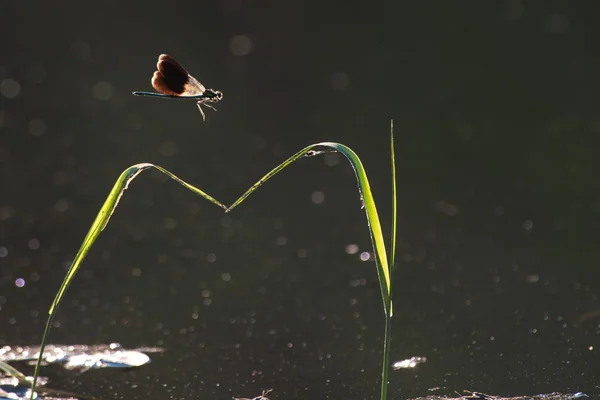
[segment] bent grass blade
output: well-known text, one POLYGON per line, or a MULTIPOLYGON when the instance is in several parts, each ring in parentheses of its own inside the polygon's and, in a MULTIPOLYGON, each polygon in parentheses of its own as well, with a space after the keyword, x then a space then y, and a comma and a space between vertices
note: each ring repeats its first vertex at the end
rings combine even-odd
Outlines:
POLYGON ((82 262, 85 258, 91 247, 108 223, 121 198, 128 186, 135 177, 143 171, 150 168, 155 168, 179 183, 188 189, 227 211, 227 207, 215 199, 199 189, 189 184, 162 167, 148 163, 140 163, 132 166, 128 168, 120 175, 104 203, 83 241, 82 245, 77 253, 67 274, 57 293, 53 302, 49 310, 49 314, 40 345, 40 354, 36 362, 32 384, 31 396, 31 400, 33 400, 34 392, 38 377, 40 365, 42 360, 47 341, 48 334, 58 307, 67 289, 74 278, 82 262))
POLYGON ((359 193, 363 202, 365 209, 375 255, 377 268, 384 306, 385 314, 391 314, 391 299, 390 295, 391 287, 390 272, 384 240, 380 222, 368 179, 364 168, 361 161, 355 152, 351 149, 343 144, 331 142, 323 142, 308 146, 296 153, 264 176, 243 194, 228 208, 227 212, 231 211, 240 204, 257 189, 267 181, 292 163, 318 147, 328 147, 342 153, 349 161, 355 172, 359 189, 359 193))
MULTIPOLYGON (((322 147, 327 147, 342 153, 349 161, 355 172, 360 196, 366 212, 367 221, 372 241, 385 315, 385 325, 381 393, 381 400, 387 399, 387 390, 389 366, 390 342, 392 309, 391 286, 391 269, 389 264, 379 217, 366 172, 361 161, 355 152, 343 144, 331 142, 323 142, 308 146, 292 156, 268 173, 249 189, 228 208, 227 212, 230 212, 267 181, 288 166, 303 156, 311 155, 315 148, 322 147)), ((393 130, 393 121, 391 127, 393 198, 392 244, 390 246, 392 265, 395 257, 396 225, 396 184, 393 130)))
MULTIPOLYGON (((320 147, 327 147, 344 155, 353 167, 356 176, 360 197, 364 206, 375 256, 375 260, 382 297, 386 322, 384 342, 384 354, 381 399, 387 399, 387 382, 390 346, 390 331, 392 311, 391 286, 391 270, 387 255, 382 229, 366 172, 361 161, 355 152, 343 144, 332 142, 322 142, 307 147, 298 152, 268 173, 237 199, 231 206, 227 207, 201 190, 187 183, 163 168, 149 163, 138 164, 128 168, 120 175, 85 238, 51 306, 40 346, 40 356, 37 360, 34 373, 31 392, 31 400, 33 400, 34 392, 43 353, 46 345, 48 334, 58 307, 68 287, 72 281, 82 262, 100 233, 106 226, 124 192, 132 180, 145 169, 155 168, 181 184, 188 189, 229 212, 239 205, 252 193, 269 179, 301 157, 317 154, 313 149, 320 147)), ((393 214, 391 256, 392 263, 395 255, 396 224, 395 220, 396 214, 395 167, 393 151, 393 130, 392 132, 392 164, 394 185, 393 186, 393 214)))

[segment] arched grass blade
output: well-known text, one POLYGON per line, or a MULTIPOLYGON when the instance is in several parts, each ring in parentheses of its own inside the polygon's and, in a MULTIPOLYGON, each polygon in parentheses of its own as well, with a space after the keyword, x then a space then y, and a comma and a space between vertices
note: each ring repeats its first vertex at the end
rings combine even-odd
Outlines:
MULTIPOLYGON (((229 207, 228 212, 232 210, 269 179, 298 159, 308 154, 316 148, 321 147, 328 147, 341 153, 347 158, 354 169, 362 202, 365 209, 375 257, 385 314, 385 325, 381 391, 381 400, 387 399, 387 391, 389 364, 391 319, 392 313, 391 282, 391 269, 388 260, 380 222, 367 175, 359 158, 353 150, 342 144, 331 142, 323 142, 308 146, 292 156, 268 173, 249 189, 229 207)), ((393 140, 393 131, 391 139, 392 150, 393 200, 393 215, 391 255, 393 261, 395 254, 396 226, 396 213, 395 168, 393 140)))
POLYGON ((66 291, 76 274, 82 262, 100 233, 106 226, 110 219, 124 192, 132 180, 140 173, 144 170, 151 168, 155 168, 176 181, 188 189, 227 211, 226 206, 204 192, 182 180, 162 167, 147 163, 140 163, 132 166, 128 168, 120 175, 108 196, 84 239, 82 244, 74 259, 70 268, 53 302, 49 311, 49 316, 44 331, 40 348, 40 354, 36 362, 32 384, 32 391, 31 400, 33 400, 33 395, 37 381, 40 365, 46 345, 48 334, 58 307, 66 291))
POLYGON ((391 313, 391 303, 390 292, 391 286, 390 275, 390 271, 380 222, 368 179, 362 163, 359 158, 353 150, 343 144, 332 142, 323 142, 308 146, 292 156, 268 173, 249 189, 228 208, 228 213, 245 200, 248 196, 261 186, 268 180, 298 159, 317 148, 322 147, 328 147, 342 153, 350 162, 355 172, 360 194, 366 213, 375 255, 377 268, 384 306, 386 314, 391 313))

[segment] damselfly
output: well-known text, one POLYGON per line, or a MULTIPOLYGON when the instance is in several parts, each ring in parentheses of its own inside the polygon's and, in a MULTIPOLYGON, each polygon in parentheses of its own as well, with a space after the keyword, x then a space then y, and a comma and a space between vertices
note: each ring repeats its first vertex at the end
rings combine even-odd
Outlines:
POLYGON ((153 87, 159 93, 137 91, 132 93, 137 96, 145 96, 166 98, 189 99, 195 99, 204 121, 206 116, 201 106, 204 105, 216 111, 214 107, 211 103, 218 103, 223 97, 222 92, 211 89, 207 89, 172 57, 166 54, 160 54, 157 64, 157 71, 154 72, 151 82, 153 87))

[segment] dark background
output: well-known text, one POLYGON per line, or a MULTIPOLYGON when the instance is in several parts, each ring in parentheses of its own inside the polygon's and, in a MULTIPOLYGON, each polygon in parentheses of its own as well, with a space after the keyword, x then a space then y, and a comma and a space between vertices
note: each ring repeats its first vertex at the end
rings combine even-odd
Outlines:
MULTIPOLYGON (((304 2, 262 1, 100 2, 3 0, 0 11, 0 344, 38 344, 48 307, 101 204, 123 168, 139 162, 157 163, 228 204, 264 174, 303 146, 320 141, 340 141, 356 150, 366 167, 387 233, 390 226, 389 117, 396 120, 399 208, 399 261, 394 281, 395 301, 392 360, 425 355, 429 360, 415 370, 391 372, 391 399, 466 389, 505 395, 521 395, 552 391, 598 393, 599 300, 600 280, 600 181, 596 176, 600 142, 598 22, 600 9, 595 1, 356 1, 304 2), (225 97, 204 123, 193 102, 133 97, 132 90, 151 90, 150 79, 159 53, 174 55, 201 83, 223 92, 225 97)), ((301 160, 271 181, 229 215, 154 172, 145 172, 133 183, 66 296, 49 339, 54 343, 121 343, 127 347, 161 345, 167 350, 148 366, 134 371, 91 371, 79 376, 53 367, 44 370, 54 387, 104 398, 223 398, 258 395, 262 389, 273 388, 272 399, 378 399, 383 316, 374 264, 358 257, 371 246, 351 167, 335 154, 301 160), (321 205, 311 201, 316 191, 325 194, 321 205), (348 244, 358 244, 359 254, 346 254, 348 244)))

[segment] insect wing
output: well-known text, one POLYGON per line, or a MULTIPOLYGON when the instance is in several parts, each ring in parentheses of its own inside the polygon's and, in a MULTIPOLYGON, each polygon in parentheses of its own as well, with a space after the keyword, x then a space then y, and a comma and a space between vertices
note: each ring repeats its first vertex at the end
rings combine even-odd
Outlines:
POLYGON ((205 90, 203 85, 189 74, 187 70, 172 57, 162 53, 159 57, 157 64, 157 71, 155 71, 151 81, 152 85, 157 92, 167 95, 174 96, 191 96, 202 95, 205 90))
POLYGON ((184 86, 184 91, 183 96, 190 96, 203 95, 206 90, 204 86, 197 80, 192 76, 190 75, 187 83, 184 86))

